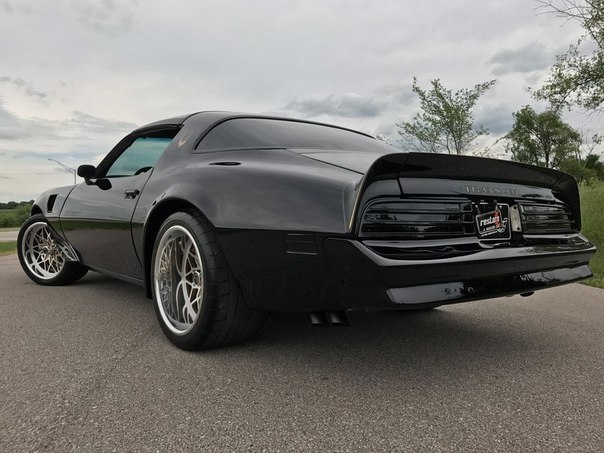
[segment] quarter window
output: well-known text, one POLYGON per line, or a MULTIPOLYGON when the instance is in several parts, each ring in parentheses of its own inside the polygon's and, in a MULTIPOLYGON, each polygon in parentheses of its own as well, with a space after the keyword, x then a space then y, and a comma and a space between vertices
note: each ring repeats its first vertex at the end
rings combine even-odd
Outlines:
POLYGON ((139 137, 126 149, 121 154, 112 164, 106 173, 106 177, 130 176, 145 172, 154 166, 174 137, 158 136, 146 136, 144 137, 139 137))

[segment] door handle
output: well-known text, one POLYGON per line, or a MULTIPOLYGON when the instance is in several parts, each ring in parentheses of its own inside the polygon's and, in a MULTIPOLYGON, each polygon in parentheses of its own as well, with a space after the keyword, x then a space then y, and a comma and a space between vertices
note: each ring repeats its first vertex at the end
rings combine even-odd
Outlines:
POLYGON ((124 192, 126 200, 127 199, 135 199, 140 193, 140 191, 136 189, 134 190, 127 190, 124 192))

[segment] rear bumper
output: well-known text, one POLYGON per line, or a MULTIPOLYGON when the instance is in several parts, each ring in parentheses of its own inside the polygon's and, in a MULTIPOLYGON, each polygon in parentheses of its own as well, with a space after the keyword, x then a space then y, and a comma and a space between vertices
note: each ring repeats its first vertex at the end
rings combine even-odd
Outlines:
POLYGON ((596 250, 594 245, 583 239, 570 245, 551 245, 516 247, 482 250, 469 255, 429 260, 404 260, 387 258, 378 254, 359 241, 346 239, 326 239, 324 244, 332 285, 329 291, 333 300, 329 305, 347 309, 402 309, 462 302, 528 292, 548 287, 569 283, 590 277, 592 273, 588 266, 589 260, 596 250))

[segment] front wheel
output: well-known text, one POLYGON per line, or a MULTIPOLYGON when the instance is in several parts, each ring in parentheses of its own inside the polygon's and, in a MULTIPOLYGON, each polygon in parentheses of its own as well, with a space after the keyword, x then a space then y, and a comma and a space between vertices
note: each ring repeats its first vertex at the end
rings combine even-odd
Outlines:
POLYGON ((54 232, 43 215, 37 214, 25 221, 18 234, 17 245, 18 258, 23 269, 31 280, 41 285, 59 286, 69 284, 81 278, 87 273, 87 269, 79 263, 74 261, 69 261, 54 232))
POLYGON ((238 284, 231 272, 211 226, 200 213, 182 212, 171 215, 163 224, 156 238, 151 262, 151 285, 155 312, 163 332, 173 344, 183 349, 202 349, 239 342, 249 338, 258 331, 266 317, 264 312, 250 309, 245 303, 238 284))

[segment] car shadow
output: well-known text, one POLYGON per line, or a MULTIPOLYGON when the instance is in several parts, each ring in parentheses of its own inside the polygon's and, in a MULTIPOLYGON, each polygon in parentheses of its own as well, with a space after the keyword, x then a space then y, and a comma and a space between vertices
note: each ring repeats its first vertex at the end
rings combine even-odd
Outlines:
MULTIPOLYGON (((482 309, 475 311, 466 307, 462 310, 456 307, 442 307, 428 312, 349 312, 351 326, 347 327, 318 327, 310 325, 307 314, 273 314, 257 338, 243 344, 200 353, 215 356, 223 355, 225 360, 232 360, 239 355, 254 356, 254 367, 287 370, 287 374, 298 373, 311 378, 345 380, 350 379, 393 383, 403 379, 421 387, 428 377, 431 383, 470 379, 476 370, 504 378, 521 372, 530 359, 537 369, 541 365, 546 368, 565 350, 559 346, 564 339, 543 329, 530 330, 514 317, 498 322, 496 317, 482 309)), ((491 300, 487 303, 502 303, 491 300)))
MULTIPOLYGON (((349 312, 350 327, 317 327, 310 324, 308 315, 301 313, 272 313, 257 337, 243 343, 204 351, 188 352, 176 350, 161 333, 159 325, 150 340, 165 353, 186 354, 194 361, 196 357, 229 367, 233 363, 242 363, 261 369, 287 370, 287 374, 299 373, 319 379, 374 379, 377 383, 384 378, 413 380, 420 386, 427 375, 433 380, 465 379, 473 375, 473 370, 492 370, 494 377, 499 373, 521 372, 527 360, 543 361, 543 367, 556 360, 555 356, 564 353, 564 338, 540 325, 539 320, 535 320, 527 328, 525 312, 515 307, 500 309, 501 299, 441 307, 430 311, 349 312), (254 359, 250 365, 250 355, 254 359)), ((115 305, 126 304, 139 305, 150 317, 154 316, 152 306, 140 287, 92 273, 77 284, 84 286, 91 286, 107 300, 115 299, 115 305), (117 299, 112 294, 124 295, 117 299)))

